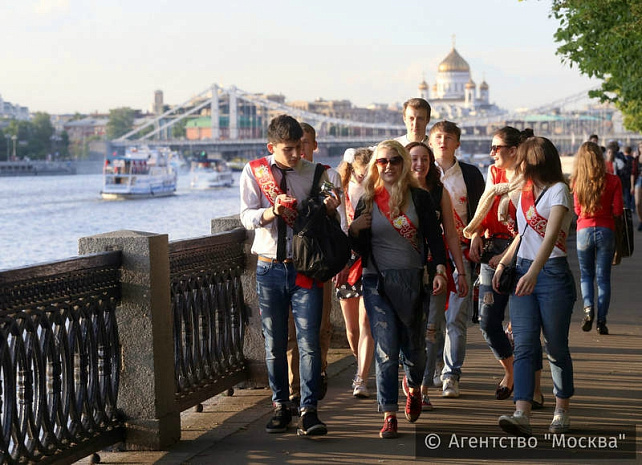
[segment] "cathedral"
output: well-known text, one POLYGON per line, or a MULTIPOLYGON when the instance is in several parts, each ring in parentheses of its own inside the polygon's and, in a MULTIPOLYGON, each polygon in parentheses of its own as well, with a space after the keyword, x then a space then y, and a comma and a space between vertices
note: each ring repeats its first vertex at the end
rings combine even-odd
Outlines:
POLYGON ((419 96, 431 103, 433 118, 441 119, 456 119, 468 116, 477 116, 501 113, 500 109, 489 101, 489 85, 483 80, 477 92, 477 86, 471 77, 470 66, 458 52, 453 44, 451 51, 439 64, 435 82, 430 91, 428 83, 424 80, 419 84, 419 96))

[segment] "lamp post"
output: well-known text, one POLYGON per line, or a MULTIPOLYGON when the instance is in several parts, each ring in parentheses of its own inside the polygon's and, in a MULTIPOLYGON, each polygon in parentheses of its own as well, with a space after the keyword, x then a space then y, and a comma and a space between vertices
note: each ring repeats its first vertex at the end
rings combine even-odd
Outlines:
POLYGON ((13 148, 12 159, 15 160, 17 159, 16 154, 16 149, 17 135, 13 135, 11 138, 13 142, 13 148))
POLYGON ((9 141, 11 138, 12 137, 8 134, 5 134, 6 142, 6 160, 8 163, 10 156, 10 145, 9 141))

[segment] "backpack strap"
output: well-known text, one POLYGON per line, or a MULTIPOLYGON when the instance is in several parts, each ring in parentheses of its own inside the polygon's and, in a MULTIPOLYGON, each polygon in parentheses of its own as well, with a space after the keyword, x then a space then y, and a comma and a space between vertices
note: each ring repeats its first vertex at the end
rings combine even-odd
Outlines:
POLYGON ((321 190, 320 185, 319 185, 321 177, 325 171, 326 167, 320 163, 316 164, 315 172, 313 180, 312 188, 310 192, 310 197, 315 196, 319 194, 321 190))

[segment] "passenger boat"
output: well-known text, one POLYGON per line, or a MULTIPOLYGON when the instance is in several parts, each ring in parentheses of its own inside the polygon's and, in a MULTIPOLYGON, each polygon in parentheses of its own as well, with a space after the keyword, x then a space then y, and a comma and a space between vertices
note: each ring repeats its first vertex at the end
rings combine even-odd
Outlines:
POLYGON ((101 194, 103 199, 111 200, 159 197, 175 194, 177 183, 177 174, 170 162, 173 153, 168 148, 150 148, 145 146, 126 149, 125 156, 108 157, 105 161, 103 172, 103 188, 101 194))
POLYGON ((191 165, 191 180, 190 185, 192 189, 207 189, 221 187, 229 187, 233 185, 233 175, 232 171, 224 160, 220 158, 211 158, 199 157, 192 160, 191 165))

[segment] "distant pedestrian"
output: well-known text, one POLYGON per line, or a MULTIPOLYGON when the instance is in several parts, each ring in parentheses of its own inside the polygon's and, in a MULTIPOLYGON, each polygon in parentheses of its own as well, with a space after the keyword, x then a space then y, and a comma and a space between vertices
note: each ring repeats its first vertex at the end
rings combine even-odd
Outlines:
POLYGON ((571 185, 574 197, 574 209, 577 216, 577 252, 580 269, 580 279, 584 310, 582 325, 582 331, 591 331, 595 313, 594 287, 597 283, 597 330, 599 334, 608 334, 606 323, 611 294, 611 269, 615 248, 615 227, 614 216, 620 216, 623 212, 623 200, 620 179, 615 175, 606 173, 601 150, 596 144, 587 141, 579 149, 575 157, 575 163, 571 179, 571 185))
POLYGON ((497 292, 500 276, 512 259, 519 243, 517 258, 517 286, 509 301, 511 323, 515 346, 514 351, 514 400, 517 408, 512 415, 504 415, 499 418, 499 425, 506 432, 521 436, 528 436, 532 434, 530 419, 535 384, 536 358, 541 357, 539 332, 543 332, 553 382, 556 405, 549 431, 553 433, 564 433, 570 429, 569 402, 574 393, 573 366, 568 344, 568 338, 571 316, 576 296, 575 282, 567 260, 566 242, 572 219, 573 200, 563 174, 558 151, 549 139, 531 136, 518 147, 518 161, 525 183, 521 193, 517 210, 517 222, 520 235, 516 237, 498 265, 493 278, 493 287, 497 292))

